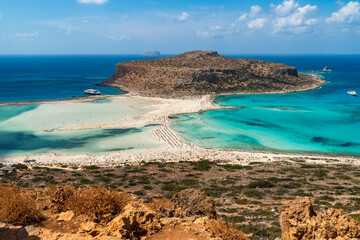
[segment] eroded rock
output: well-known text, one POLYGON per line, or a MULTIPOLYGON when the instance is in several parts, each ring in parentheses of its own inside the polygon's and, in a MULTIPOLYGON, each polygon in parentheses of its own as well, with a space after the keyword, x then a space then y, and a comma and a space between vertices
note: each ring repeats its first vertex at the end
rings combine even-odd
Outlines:
POLYGON ((68 211, 64 212, 60 213, 60 214, 57 220, 60 221, 67 221, 65 222, 71 221, 74 216, 74 212, 72 211, 68 211))
POLYGON ((152 210, 144 204, 135 202, 132 202, 127 205, 119 215, 109 223, 107 225, 101 232, 99 236, 109 236, 127 239, 142 239, 149 235, 157 232, 161 229, 160 218, 159 214, 152 210))
POLYGON ((298 200, 294 200, 287 203, 285 208, 280 217, 280 221, 282 232, 282 240, 315 239, 338 239, 336 240, 345 239, 360 239, 360 224, 352 218, 344 214, 343 210, 339 209, 333 209, 331 208, 324 212, 316 213, 309 198, 308 197, 298 200))

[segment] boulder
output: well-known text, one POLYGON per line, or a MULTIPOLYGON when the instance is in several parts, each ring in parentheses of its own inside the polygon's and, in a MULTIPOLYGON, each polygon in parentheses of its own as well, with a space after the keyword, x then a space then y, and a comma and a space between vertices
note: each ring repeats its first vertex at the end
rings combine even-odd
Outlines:
POLYGON ((162 227, 160 223, 160 216, 155 212, 145 205, 141 203, 136 202, 132 202, 124 207, 123 211, 114 219, 100 232, 99 237, 105 236, 109 236, 114 237, 125 239, 145 239, 149 235, 158 232, 162 227))
POLYGON ((352 218, 344 214, 343 210, 331 208, 324 212, 316 213, 314 210, 310 199, 308 197, 298 200, 294 200, 287 203, 285 208, 280 216, 280 223, 282 231, 282 240, 315 239, 338 239, 336 240, 345 239, 360 239, 360 224, 352 218))
POLYGON ((74 216, 74 212, 72 211, 68 211, 60 213, 58 218, 57 221, 67 221, 65 222, 71 221, 74 216))

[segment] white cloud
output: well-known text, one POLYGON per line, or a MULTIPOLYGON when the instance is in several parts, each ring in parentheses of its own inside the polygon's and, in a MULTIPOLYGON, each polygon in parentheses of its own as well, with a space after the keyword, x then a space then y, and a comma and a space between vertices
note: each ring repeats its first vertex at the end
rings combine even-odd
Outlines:
POLYGON ((86 20, 81 21, 84 23, 89 23, 89 21, 85 19, 86 20))
POLYGON ((248 22, 247 25, 249 29, 252 29, 257 30, 262 29, 267 21, 267 19, 265 18, 257 18, 253 20, 248 22))
POLYGON ((276 6, 272 4, 271 6, 276 9, 275 10, 275 11, 278 16, 285 16, 289 15, 292 11, 299 7, 299 4, 295 2, 293 1, 295 0, 285 0, 283 3, 276 6))
POLYGON ((251 10, 249 16, 252 18, 259 14, 262 10, 262 8, 258 5, 253 5, 255 6, 251 6, 251 10))
POLYGON ((190 15, 186 12, 182 12, 182 13, 178 18, 179 21, 183 21, 187 19, 189 16, 190 15))
POLYGON ((352 2, 354 1, 350 1, 348 4, 343 7, 337 12, 332 13, 331 17, 328 18, 324 21, 327 23, 350 23, 359 22, 360 20, 360 4, 358 1, 352 2))
POLYGON ((303 32, 307 30, 309 25, 310 26, 315 24, 319 21, 315 18, 311 18, 307 19, 307 16, 316 11, 317 9, 316 5, 312 6, 311 5, 307 5, 303 7, 299 7, 288 15, 284 17, 276 17, 273 22, 274 32, 289 32, 298 33, 303 32))
POLYGON ((196 36, 201 37, 207 38, 205 37, 211 38, 222 37, 226 35, 230 35, 233 34, 233 30, 224 28, 223 26, 215 25, 214 26, 210 26, 205 30, 196 32, 196 36))
POLYGON ((208 31, 200 31, 200 30, 196 32, 196 36, 201 37, 210 37, 211 35, 212 34, 208 31))
POLYGON ((216 26, 211 26, 208 28, 212 31, 220 30, 224 28, 223 27, 218 25, 214 25, 216 26))
POLYGON ((124 35, 116 36, 108 36, 107 39, 114 41, 122 41, 128 39, 128 38, 127 34, 122 34, 124 35))
POLYGON ((87 4, 103 4, 109 1, 107 0, 77 0, 78 3, 87 4))
POLYGON ((17 33, 13 35, 13 37, 18 38, 31 38, 39 36, 40 32, 38 30, 32 33, 17 33))
POLYGON ((2 17, 2 13, 0 13, 0 20, 2 17))
POLYGON ((238 21, 245 21, 248 16, 248 14, 245 14, 241 15, 238 19, 238 21))
POLYGON ((238 21, 241 22, 247 20, 249 18, 253 18, 257 15, 262 11, 262 8, 258 5, 254 5, 250 7, 250 12, 248 13, 246 13, 242 15, 238 18, 238 21))

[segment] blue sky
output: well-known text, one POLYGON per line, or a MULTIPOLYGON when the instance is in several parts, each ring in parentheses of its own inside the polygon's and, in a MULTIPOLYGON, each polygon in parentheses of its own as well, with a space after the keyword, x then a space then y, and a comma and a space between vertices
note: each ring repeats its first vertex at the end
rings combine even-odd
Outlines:
POLYGON ((227 0, 223 1, 207 0, 167 0, 135 0, 131 1, 119 0, 0 0, 0 54, 141 54, 148 51, 158 50, 164 54, 173 54, 193 50, 215 50, 224 54, 331 54, 360 54, 360 1, 324 0, 267 0, 227 0))

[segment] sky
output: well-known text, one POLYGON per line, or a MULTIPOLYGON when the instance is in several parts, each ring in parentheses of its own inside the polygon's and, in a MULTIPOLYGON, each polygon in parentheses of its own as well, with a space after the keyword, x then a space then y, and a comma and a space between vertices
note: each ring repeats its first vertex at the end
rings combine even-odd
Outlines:
POLYGON ((324 0, 227 0, 220 1, 210 0, 134 0, 130 1, 120 0, 0 0, 0 54, 142 54, 146 52, 158 50, 163 54, 175 54, 193 50, 212 50, 224 54, 360 54, 360 1, 324 0))

